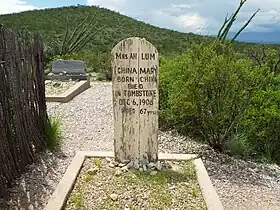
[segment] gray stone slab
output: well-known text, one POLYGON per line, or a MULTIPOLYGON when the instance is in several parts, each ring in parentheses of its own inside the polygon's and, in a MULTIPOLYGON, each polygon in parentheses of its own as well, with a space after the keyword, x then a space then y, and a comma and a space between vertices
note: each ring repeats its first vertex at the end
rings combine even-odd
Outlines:
POLYGON ((52 73, 57 74, 61 73, 72 74, 85 74, 85 69, 86 67, 84 62, 80 60, 57 60, 52 63, 52 73))

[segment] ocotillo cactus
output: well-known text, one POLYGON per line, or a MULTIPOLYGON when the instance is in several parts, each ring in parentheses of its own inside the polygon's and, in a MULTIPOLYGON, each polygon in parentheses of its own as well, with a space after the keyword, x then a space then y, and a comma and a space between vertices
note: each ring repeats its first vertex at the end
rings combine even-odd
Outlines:
MULTIPOLYGON (((229 32, 229 31, 233 24, 236 19, 236 18, 242 7, 245 3, 248 0, 241 0, 239 5, 235 12, 231 15, 229 19, 228 18, 228 14, 225 18, 225 20, 223 24, 218 33, 217 38, 223 42, 226 38, 229 32)), ((231 40, 232 43, 240 34, 249 24, 255 16, 259 11, 260 9, 257 10, 257 11, 253 13, 253 14, 245 24, 241 28, 235 35, 231 40)))
POLYGON ((104 28, 104 26, 98 29, 95 28, 96 24, 96 21, 94 24, 94 21, 98 11, 96 11, 95 15, 91 18, 89 17, 84 19, 81 23, 77 25, 71 34, 68 25, 66 26, 66 30, 62 44, 60 45, 61 47, 59 54, 62 55, 68 54, 74 52, 74 51, 78 51, 84 47, 98 32, 104 28))

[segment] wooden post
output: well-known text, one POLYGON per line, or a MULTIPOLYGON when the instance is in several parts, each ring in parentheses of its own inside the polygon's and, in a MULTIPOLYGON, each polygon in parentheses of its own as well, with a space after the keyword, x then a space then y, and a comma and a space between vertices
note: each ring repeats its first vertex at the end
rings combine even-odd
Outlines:
POLYGON ((120 162, 127 161, 140 161, 145 159, 151 162, 156 162, 158 158, 158 87, 159 59, 157 49, 150 43, 147 40, 136 37, 131 37, 121 41, 112 49, 112 72, 113 94, 114 128, 114 145, 115 159, 120 162))

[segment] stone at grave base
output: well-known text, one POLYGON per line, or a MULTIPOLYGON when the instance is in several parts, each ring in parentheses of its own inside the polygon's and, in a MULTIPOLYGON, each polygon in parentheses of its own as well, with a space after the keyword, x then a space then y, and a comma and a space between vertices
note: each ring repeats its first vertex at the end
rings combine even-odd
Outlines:
POLYGON ((119 168, 118 168, 115 173, 114 175, 116 176, 120 176, 122 174, 122 170, 119 168))
POLYGON ((124 166, 121 168, 122 172, 128 172, 129 168, 128 170, 127 166, 124 166))
POLYGON ((141 172, 143 172, 144 171, 142 167, 140 167, 139 170, 141 172))
POLYGON ((145 165, 141 166, 143 167, 143 171, 147 171, 147 166, 145 165))
POLYGON ((172 164, 168 161, 166 161, 163 163, 163 167, 168 168, 166 169, 171 169, 172 168, 172 164))
POLYGON ((110 195, 111 200, 116 201, 118 200, 118 195, 113 193, 113 194, 110 195))
POLYGON ((142 159, 139 161, 140 165, 141 166, 145 166, 143 165, 147 166, 149 163, 149 161, 145 159, 142 159))
POLYGON ((119 163, 118 167, 119 165, 119 167, 123 167, 127 165, 124 163, 119 163))
POLYGON ((138 170, 140 166, 139 165, 139 161, 134 161, 133 167, 137 170, 138 170))
POLYGON ((152 169, 150 168, 155 168, 156 166, 156 164, 152 162, 151 161, 148 165, 148 168, 152 169))
POLYGON ((111 162, 107 165, 111 168, 113 168, 117 166, 113 163, 115 162, 111 162))
POLYGON ((132 162, 134 161, 130 161, 126 166, 128 169, 132 168, 134 163, 132 162))
POLYGON ((155 176, 157 173, 157 171, 153 171, 149 174, 152 176, 155 176))
POLYGON ((53 88, 54 86, 56 88, 61 86, 61 83, 60 82, 56 82, 53 84, 53 88))
POLYGON ((99 170, 99 168, 97 167, 93 168, 91 168, 87 170, 87 174, 91 175, 95 175, 99 170))
POLYGON ((158 161, 155 165, 156 169, 160 171, 161 171, 162 167, 162 163, 158 161))
POLYGON ((122 160, 120 161, 122 164, 126 164, 125 165, 129 163, 131 161, 129 160, 122 160))

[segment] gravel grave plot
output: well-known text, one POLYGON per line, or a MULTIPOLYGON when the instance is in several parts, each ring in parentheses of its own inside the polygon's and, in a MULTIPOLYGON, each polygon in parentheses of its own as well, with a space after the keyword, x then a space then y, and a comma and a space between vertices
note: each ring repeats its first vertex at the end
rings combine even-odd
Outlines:
POLYGON ((47 80, 45 81, 45 85, 46 95, 58 95, 63 93, 73 86, 78 83, 78 81, 74 81, 70 79, 70 80, 65 81, 53 80, 47 80))
POLYGON ((81 171, 66 204, 65 210, 76 209, 140 209, 144 210, 153 209, 207 209, 202 196, 196 176, 194 163, 190 161, 172 162, 168 161, 155 163, 141 162, 136 168, 132 168, 133 162, 122 163, 118 163, 109 158, 87 158, 84 163, 81 171))
MULTIPOLYGON (((42 210, 62 177, 76 152, 80 150, 87 151, 113 151, 113 138, 112 85, 110 82, 91 82, 92 87, 77 96, 71 101, 67 103, 47 103, 49 116, 57 116, 61 118, 62 122, 62 133, 63 137, 62 152, 54 154, 47 152, 34 164, 28 167, 27 173, 22 175, 15 183, 14 187, 9 192, 9 200, 0 200, 0 209, 34 209, 42 210)), ((212 150, 209 146, 195 142, 188 138, 182 137, 173 131, 159 132, 159 148, 160 152, 197 154, 201 157, 209 175, 225 208, 230 210, 247 209, 279 210, 280 202, 280 167, 276 165, 257 164, 252 162, 235 159, 226 155, 220 154, 212 150)))

